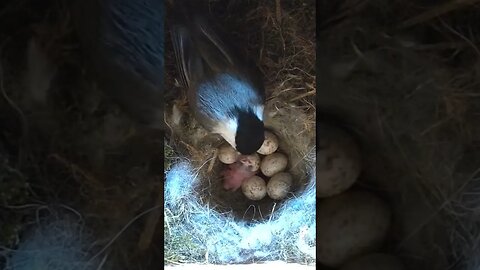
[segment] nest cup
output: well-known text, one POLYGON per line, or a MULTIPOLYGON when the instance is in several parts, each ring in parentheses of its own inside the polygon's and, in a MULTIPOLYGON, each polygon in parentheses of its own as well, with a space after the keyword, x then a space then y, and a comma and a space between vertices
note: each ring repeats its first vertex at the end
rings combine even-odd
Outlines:
MULTIPOLYGON (((284 202, 290 198, 295 197, 299 197, 309 182, 313 172, 315 147, 314 140, 314 129, 306 130, 307 121, 303 122, 308 116, 299 110, 279 103, 272 102, 266 106, 267 115, 265 122, 266 128, 277 136, 279 141, 279 147, 276 152, 282 153, 286 155, 288 159, 288 163, 287 167, 284 171, 290 173, 293 177, 293 182, 289 194, 282 200, 273 200, 267 195, 261 200, 257 201, 253 201, 247 198, 242 192, 241 188, 234 192, 224 190, 223 185, 223 179, 220 173, 227 167, 217 159, 214 166, 210 172, 208 172, 208 166, 204 166, 200 172, 201 177, 198 187, 199 195, 205 204, 217 206, 219 212, 230 211, 239 219, 260 221, 269 217, 274 209, 279 209, 284 202)), ((265 177, 259 172, 258 174, 268 183, 269 177, 265 177)), ((225 142, 222 139, 220 144, 213 144, 218 146, 225 142)), ((262 159, 265 156, 260 155, 262 159)))
POLYGON ((219 146, 225 143, 219 136, 207 135, 197 140, 193 134, 204 133, 194 128, 185 130, 186 125, 179 125, 175 132, 177 136, 165 144, 178 152, 182 152, 180 158, 175 158, 166 174, 165 200, 166 240, 166 257, 174 260, 179 258, 190 261, 205 261, 204 250, 207 246, 208 262, 223 263, 282 260, 287 256, 295 261, 313 262, 315 255, 315 198, 314 181, 315 155, 314 132, 315 122, 299 109, 282 103, 271 101, 266 105, 266 126, 274 130, 279 140, 279 151, 289 156, 289 163, 286 170, 293 175, 292 191, 283 201, 275 201, 267 197, 259 201, 253 201, 246 198, 241 189, 234 192, 224 190, 221 174, 225 167, 217 158, 214 166, 210 166, 214 152, 219 146), (188 145, 182 149, 181 145, 188 145))

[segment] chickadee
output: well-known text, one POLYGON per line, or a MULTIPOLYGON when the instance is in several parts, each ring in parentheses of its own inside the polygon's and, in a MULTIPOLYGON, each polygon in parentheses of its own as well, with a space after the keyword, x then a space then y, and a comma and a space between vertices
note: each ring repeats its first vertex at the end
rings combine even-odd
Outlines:
POLYGON ((88 64, 101 88, 137 121, 150 127, 163 128, 163 123, 164 43, 164 29, 165 9, 163 0, 75 0, 71 3, 74 25, 88 64))
POLYGON ((192 2, 176 0, 172 5, 171 36, 175 55, 182 83, 188 90, 188 99, 194 115, 201 125, 211 132, 219 134, 243 155, 253 154, 260 148, 264 140, 264 117, 265 89, 258 70, 241 57, 231 44, 232 40, 228 40, 225 35, 221 34, 218 28, 214 29, 211 21, 194 6, 192 2))

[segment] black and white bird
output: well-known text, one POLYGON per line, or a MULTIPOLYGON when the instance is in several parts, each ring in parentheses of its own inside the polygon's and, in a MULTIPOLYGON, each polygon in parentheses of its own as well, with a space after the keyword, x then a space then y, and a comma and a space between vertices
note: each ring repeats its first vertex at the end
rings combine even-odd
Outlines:
POLYGON ((243 155, 253 154, 260 148, 264 141, 264 113, 265 91, 260 72, 254 65, 245 60, 234 46, 235 41, 228 38, 208 16, 200 7, 194 5, 195 1, 182 1, 176 0, 171 6, 171 18, 170 25, 172 41, 181 81, 188 90, 189 103, 194 115, 201 125, 211 132, 219 134, 231 145, 243 155))

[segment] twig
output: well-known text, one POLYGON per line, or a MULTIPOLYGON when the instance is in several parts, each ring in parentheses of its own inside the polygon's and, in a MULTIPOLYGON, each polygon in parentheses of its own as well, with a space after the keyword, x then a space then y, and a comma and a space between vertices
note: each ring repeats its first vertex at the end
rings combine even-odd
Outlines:
POLYGON ((450 203, 464 190, 471 181, 475 180, 475 178, 480 172, 480 168, 479 168, 471 174, 471 176, 457 189, 447 198, 446 199, 435 211, 424 220, 423 221, 420 225, 411 232, 398 244, 397 249, 399 249, 405 245, 408 240, 418 233, 429 223, 450 203))
MULTIPOLYGON (((138 244, 139 250, 143 251, 149 248, 153 238, 154 232, 155 234, 156 227, 159 221, 160 215, 160 211, 154 211, 148 218, 145 227, 140 237, 138 244)), ((163 192, 159 189, 156 205, 162 205, 163 203, 163 192)))
POLYGON ((446 28, 454 34, 461 38, 462 39, 470 46, 474 49, 478 56, 480 57, 480 49, 469 39, 455 30, 447 24, 446 23, 442 21, 442 23, 444 26, 446 28))
POLYGON ((208 172, 210 173, 213 169, 213 167, 218 156, 218 149, 215 149, 213 155, 213 156, 211 160, 210 164, 207 171, 208 172))
POLYGON ((161 207, 163 207, 163 203, 162 205, 157 205, 141 213, 136 216, 125 225, 109 242, 97 253, 92 257, 89 259, 88 263, 90 263, 109 248, 120 236, 125 230, 137 220, 143 216, 161 207))
POLYGON ((282 17, 281 6, 281 0, 276 0, 276 19, 279 24, 281 24, 282 17))
POLYGON ((352 17, 362 10, 366 5, 368 2, 368 0, 361 0, 353 3, 353 4, 349 1, 345 1, 345 3, 342 8, 339 9, 333 16, 329 18, 324 22, 320 24, 321 25, 316 28, 320 29, 324 29, 328 27, 330 25, 335 24, 339 25, 345 20, 350 17, 352 17))
POLYGON ((440 42, 442 43, 430 44, 422 44, 416 45, 413 47, 411 47, 415 50, 421 51, 428 50, 437 50, 454 49, 458 49, 466 47, 469 45, 461 42, 440 42))
POLYGON ((431 9, 420 14, 401 23, 398 28, 402 29, 403 28, 407 28, 415 25, 432 19, 457 9, 463 8, 469 5, 476 4, 474 3, 480 2, 480 0, 452 0, 448 2, 431 9))
POLYGON ((55 159, 61 163, 65 166, 70 168, 73 172, 75 172, 79 173, 92 184, 94 184, 98 186, 102 186, 101 182, 98 180, 92 175, 81 168, 77 165, 69 162, 68 161, 57 154, 52 154, 48 157, 55 159))
MULTIPOLYGON (((20 139, 20 145, 24 142, 28 132, 28 128, 27 121, 23 112, 20 108, 19 106, 18 106, 11 100, 6 92, 4 85, 4 71, 3 66, 1 61, 2 57, 3 50, 6 44, 9 40, 10 39, 6 39, 0 46, 0 93, 1 91, 3 97, 12 108, 18 113, 20 120, 22 128, 22 133, 20 139)), ((20 146, 19 148, 18 166, 21 166, 23 159, 23 152, 20 146)))
POLYGON ((296 97, 290 100, 289 102, 291 102, 302 99, 303 98, 313 95, 315 95, 316 91, 317 90, 312 90, 308 92, 307 92, 296 97))

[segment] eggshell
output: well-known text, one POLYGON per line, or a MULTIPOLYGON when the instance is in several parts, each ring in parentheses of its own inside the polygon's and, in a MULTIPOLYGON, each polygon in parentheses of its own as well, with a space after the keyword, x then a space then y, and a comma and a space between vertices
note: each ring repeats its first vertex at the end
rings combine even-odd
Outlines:
POLYGON ((285 170, 287 166, 288 162, 287 156, 281 153, 277 152, 267 156, 262 160, 260 167, 261 171, 265 176, 270 177, 276 174, 285 170))
POLYGON ((242 191, 245 196, 249 199, 252 200, 260 200, 264 198, 266 196, 267 190, 265 180, 258 176, 253 176, 242 183, 242 191))
POLYGON ((267 188, 267 193, 269 197, 275 200, 280 200, 285 198, 290 190, 293 182, 293 178, 291 174, 285 172, 281 172, 276 174, 268 181, 267 188))
POLYGON ((317 197, 323 198, 339 194, 350 188, 357 180, 362 168, 359 149, 352 137, 344 131, 338 128, 326 125, 319 125, 317 133, 317 146, 316 189, 317 197))
POLYGON ((372 193, 364 191, 347 191, 347 192, 325 199, 319 203, 317 211, 317 259, 322 263, 328 266, 336 268, 358 256, 373 252, 383 243, 390 225, 391 219, 391 211, 385 202, 372 193))
POLYGON ((265 134, 265 139, 262 145, 258 151, 256 151, 260 154, 265 155, 269 155, 273 153, 278 149, 279 143, 278 139, 276 135, 269 131, 266 131, 265 134))
POLYGON ((396 257, 392 255, 379 253, 372 253, 355 259, 347 263, 339 270, 399 270, 405 270, 403 263, 396 257))
POLYGON ((225 164, 233 164, 237 159, 239 155, 239 154, 231 145, 225 144, 218 149, 218 157, 221 162, 225 164))

